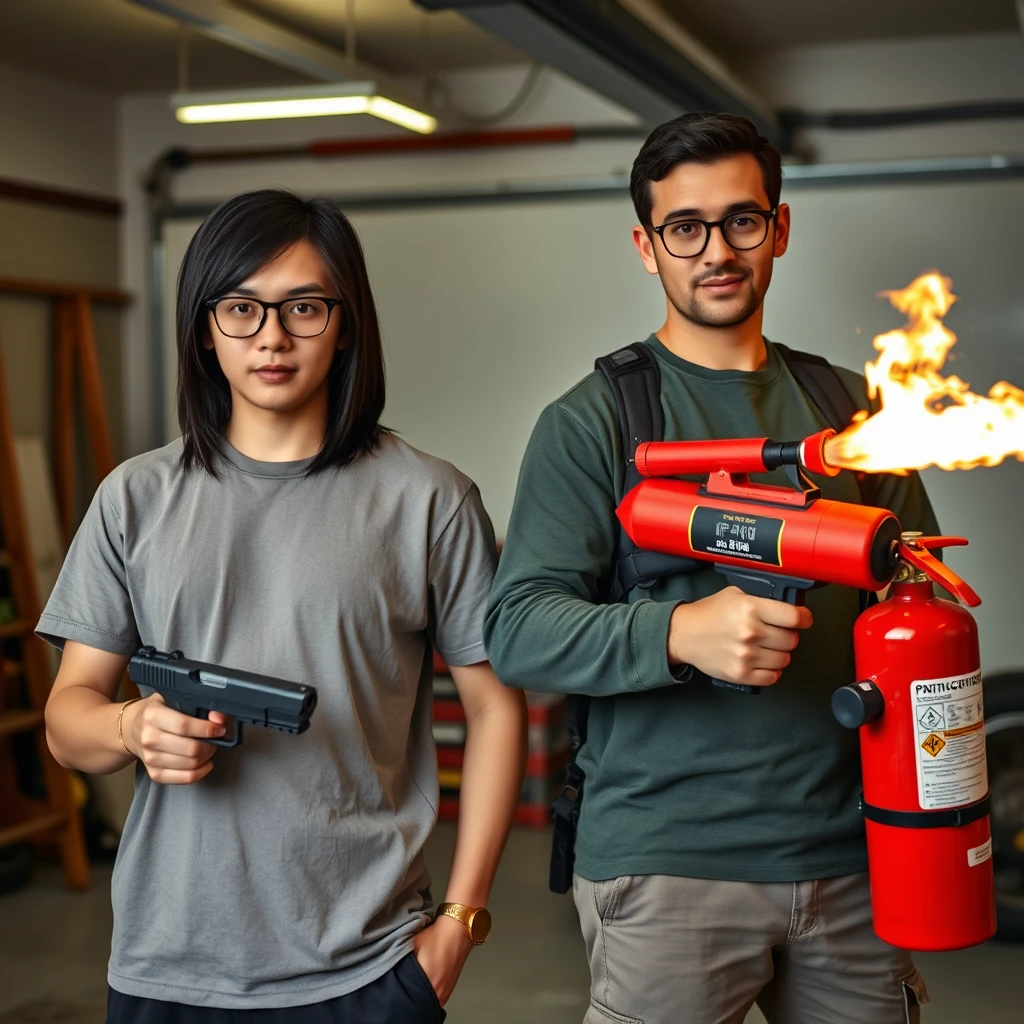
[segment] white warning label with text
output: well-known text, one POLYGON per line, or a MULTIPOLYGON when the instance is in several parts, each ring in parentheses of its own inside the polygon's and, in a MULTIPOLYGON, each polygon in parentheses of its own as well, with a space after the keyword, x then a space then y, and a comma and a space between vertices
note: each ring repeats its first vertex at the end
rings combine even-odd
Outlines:
POLYGON ((982 799, 988 790, 981 673, 940 679, 916 680, 910 683, 920 807, 925 810, 936 810, 963 805, 982 799))
POLYGON ((988 839, 983 845, 974 848, 968 849, 967 854, 969 867, 979 866, 992 858, 992 840, 988 839))

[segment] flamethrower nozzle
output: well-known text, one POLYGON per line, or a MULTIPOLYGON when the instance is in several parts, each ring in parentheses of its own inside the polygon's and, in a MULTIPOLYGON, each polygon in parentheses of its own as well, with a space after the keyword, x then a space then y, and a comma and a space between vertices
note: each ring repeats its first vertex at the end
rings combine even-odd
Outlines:
POLYGON ((839 474, 840 468, 829 463, 825 457, 825 449, 827 442, 837 434, 835 430, 828 428, 806 438, 800 444, 800 463, 809 471, 823 476, 834 477, 839 474))

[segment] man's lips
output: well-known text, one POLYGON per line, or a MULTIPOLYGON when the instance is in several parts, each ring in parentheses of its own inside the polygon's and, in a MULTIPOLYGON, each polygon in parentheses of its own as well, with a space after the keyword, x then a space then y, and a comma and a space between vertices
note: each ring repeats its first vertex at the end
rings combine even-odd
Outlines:
POLYGON ((744 282, 745 278, 743 275, 732 275, 723 277, 709 279, 700 283, 699 287, 703 288, 715 294, 722 294, 729 293, 736 290, 744 282))
POLYGON ((265 382, 271 383, 282 382, 289 379, 296 372, 295 368, 289 367, 282 364, 268 364, 258 368, 254 371, 258 377, 265 382))

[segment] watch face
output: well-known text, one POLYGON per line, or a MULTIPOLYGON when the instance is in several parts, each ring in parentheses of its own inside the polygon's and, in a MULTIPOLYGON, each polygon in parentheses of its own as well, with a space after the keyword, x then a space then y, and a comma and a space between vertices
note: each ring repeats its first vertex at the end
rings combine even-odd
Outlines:
POLYGON ((476 943, 481 943, 485 941, 490 932, 492 923, 490 913, 486 908, 482 908, 475 911, 471 917, 468 925, 472 941, 476 943))

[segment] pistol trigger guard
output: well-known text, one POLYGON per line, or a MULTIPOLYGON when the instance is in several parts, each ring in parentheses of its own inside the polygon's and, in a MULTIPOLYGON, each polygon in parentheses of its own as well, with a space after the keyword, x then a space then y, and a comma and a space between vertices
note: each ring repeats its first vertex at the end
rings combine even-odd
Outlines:
POLYGON ((217 738, 211 738, 208 742, 221 747, 232 748, 241 744, 242 740, 242 727, 243 723, 239 720, 235 719, 235 727, 233 735, 217 738))
MULTIPOLYGON (((211 743, 216 746, 230 748, 240 745, 242 741, 242 721, 234 716, 227 715, 229 721, 234 721, 234 732, 224 737, 215 738, 211 738, 206 741, 211 743)), ((209 709, 203 708, 199 708, 197 716, 205 720, 209 720, 209 709)))

